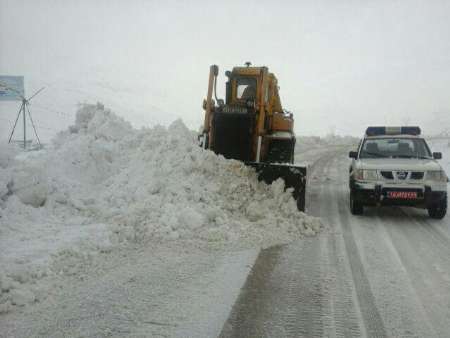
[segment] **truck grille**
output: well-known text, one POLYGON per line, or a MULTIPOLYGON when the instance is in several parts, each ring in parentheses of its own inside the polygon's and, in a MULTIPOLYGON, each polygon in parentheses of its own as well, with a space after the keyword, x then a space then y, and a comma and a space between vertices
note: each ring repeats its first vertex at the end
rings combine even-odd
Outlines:
POLYGON ((381 171, 381 174, 384 178, 389 179, 393 179, 394 177, 393 178, 393 173, 390 171, 381 171))
MULTIPOLYGON (((422 180, 424 177, 424 172, 412 171, 414 172, 402 171, 400 172, 402 173, 406 173, 406 174, 405 178, 399 177, 399 171, 395 171, 397 179, 406 180, 404 179, 417 180, 422 180)), ((393 180, 395 176, 393 171, 380 171, 381 176, 385 179, 389 180, 393 180)))
POLYGON ((226 113, 219 112, 214 113, 213 126, 213 146, 211 147, 215 153, 222 154, 225 158, 229 158, 244 161, 250 161, 252 158, 252 141, 251 143, 254 128, 255 118, 255 114, 226 113))
POLYGON ((423 179, 424 175, 424 172, 412 172, 410 178, 414 180, 419 180, 423 179))

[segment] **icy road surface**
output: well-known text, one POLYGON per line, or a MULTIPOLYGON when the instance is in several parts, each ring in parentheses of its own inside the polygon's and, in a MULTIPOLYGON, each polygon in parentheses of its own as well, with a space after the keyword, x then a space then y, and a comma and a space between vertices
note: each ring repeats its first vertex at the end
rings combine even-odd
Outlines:
MULTIPOLYGON (((308 152, 304 160, 312 165, 308 195, 308 213, 321 216, 326 228, 315 237, 303 238, 289 245, 277 246, 265 250, 217 251, 193 250, 176 242, 171 246, 153 244, 149 246, 127 246, 123 249, 95 256, 93 262, 72 276, 55 276, 55 288, 38 302, 14 310, 0 316, 0 337, 217 337, 398 337, 450 337, 450 217, 440 221, 430 220, 425 211, 405 208, 367 209, 364 216, 351 216, 348 209, 348 147, 337 146, 308 152)), ((450 158, 448 153, 444 153, 443 163, 450 158)), ((448 150, 447 143, 442 143, 442 151, 448 150)))
POLYGON ((450 337, 450 216, 438 221, 429 219, 425 210, 401 208, 366 209, 364 216, 351 216, 348 206, 348 148, 323 154, 313 165, 309 193, 309 212, 322 217, 327 229, 318 236, 284 246, 276 247, 262 251, 258 257, 229 319, 223 329, 221 337, 450 337))

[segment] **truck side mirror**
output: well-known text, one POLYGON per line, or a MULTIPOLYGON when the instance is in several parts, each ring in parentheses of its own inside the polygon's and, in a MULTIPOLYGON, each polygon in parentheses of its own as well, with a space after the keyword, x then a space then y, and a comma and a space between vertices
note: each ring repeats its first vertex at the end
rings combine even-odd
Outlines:
POLYGON ((436 159, 442 159, 442 153, 440 152, 433 152, 433 158, 436 159))
POLYGON ((356 159, 358 155, 358 152, 356 151, 350 151, 349 154, 349 158, 351 158, 356 159))

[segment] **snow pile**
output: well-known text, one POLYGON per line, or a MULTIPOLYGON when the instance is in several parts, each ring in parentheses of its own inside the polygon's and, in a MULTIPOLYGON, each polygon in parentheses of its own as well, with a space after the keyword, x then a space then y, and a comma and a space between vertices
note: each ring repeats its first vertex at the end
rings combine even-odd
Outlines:
POLYGON ((11 174, 10 166, 11 168, 13 163, 16 155, 18 153, 18 149, 11 145, 6 145, 2 144, 0 147, 0 201, 6 199, 8 194, 10 193, 8 185, 11 179, 11 174))
MULTIPOLYGON (((279 180, 271 186, 258 182, 253 170, 236 161, 226 160, 196 146, 195 135, 178 119, 169 128, 157 127, 152 129, 134 130, 130 125, 101 106, 86 106, 78 112, 75 126, 55 140, 54 151, 50 150, 46 161, 48 176, 48 206, 55 209, 55 214, 62 208, 70 207, 72 211, 97 221, 112 224, 113 231, 121 239, 140 241, 148 239, 161 239, 242 240, 244 236, 252 236, 252 230, 264 228, 265 232, 255 231, 256 237, 249 242, 260 245, 260 235, 266 233, 269 238, 284 232, 291 233, 296 237, 302 234, 310 234, 317 230, 317 220, 298 212, 296 205, 289 192, 284 192, 283 180, 279 180)), ((36 194, 35 204, 42 200, 43 194, 36 194)))
POLYGON ((0 162, 1 177, 0 186, 0 262, 1 304, 8 302, 18 305, 28 301, 34 301, 38 290, 22 287, 53 273, 77 274, 81 266, 89 261, 91 252, 107 251, 116 245, 130 243, 180 241, 202 246, 237 247, 258 247, 287 242, 318 232, 321 226, 319 220, 298 211, 289 191, 284 191, 283 180, 278 180, 270 186, 259 182, 253 170, 236 161, 226 159, 197 147, 194 135, 179 119, 167 128, 159 127, 137 130, 101 105, 84 105, 77 113, 75 125, 58 135, 47 149, 18 155, 11 149, 1 149, 0 162))

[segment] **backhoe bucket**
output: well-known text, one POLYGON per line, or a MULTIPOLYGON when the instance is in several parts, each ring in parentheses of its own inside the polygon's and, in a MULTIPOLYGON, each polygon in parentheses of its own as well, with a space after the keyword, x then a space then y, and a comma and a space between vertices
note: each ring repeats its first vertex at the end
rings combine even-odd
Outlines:
POLYGON ((294 189, 292 194, 297 203, 297 206, 300 211, 305 211, 305 196, 306 190, 307 168, 308 167, 283 164, 247 162, 247 164, 255 168, 258 174, 258 179, 268 184, 270 184, 279 178, 283 179, 285 183, 285 188, 292 188, 294 189))

